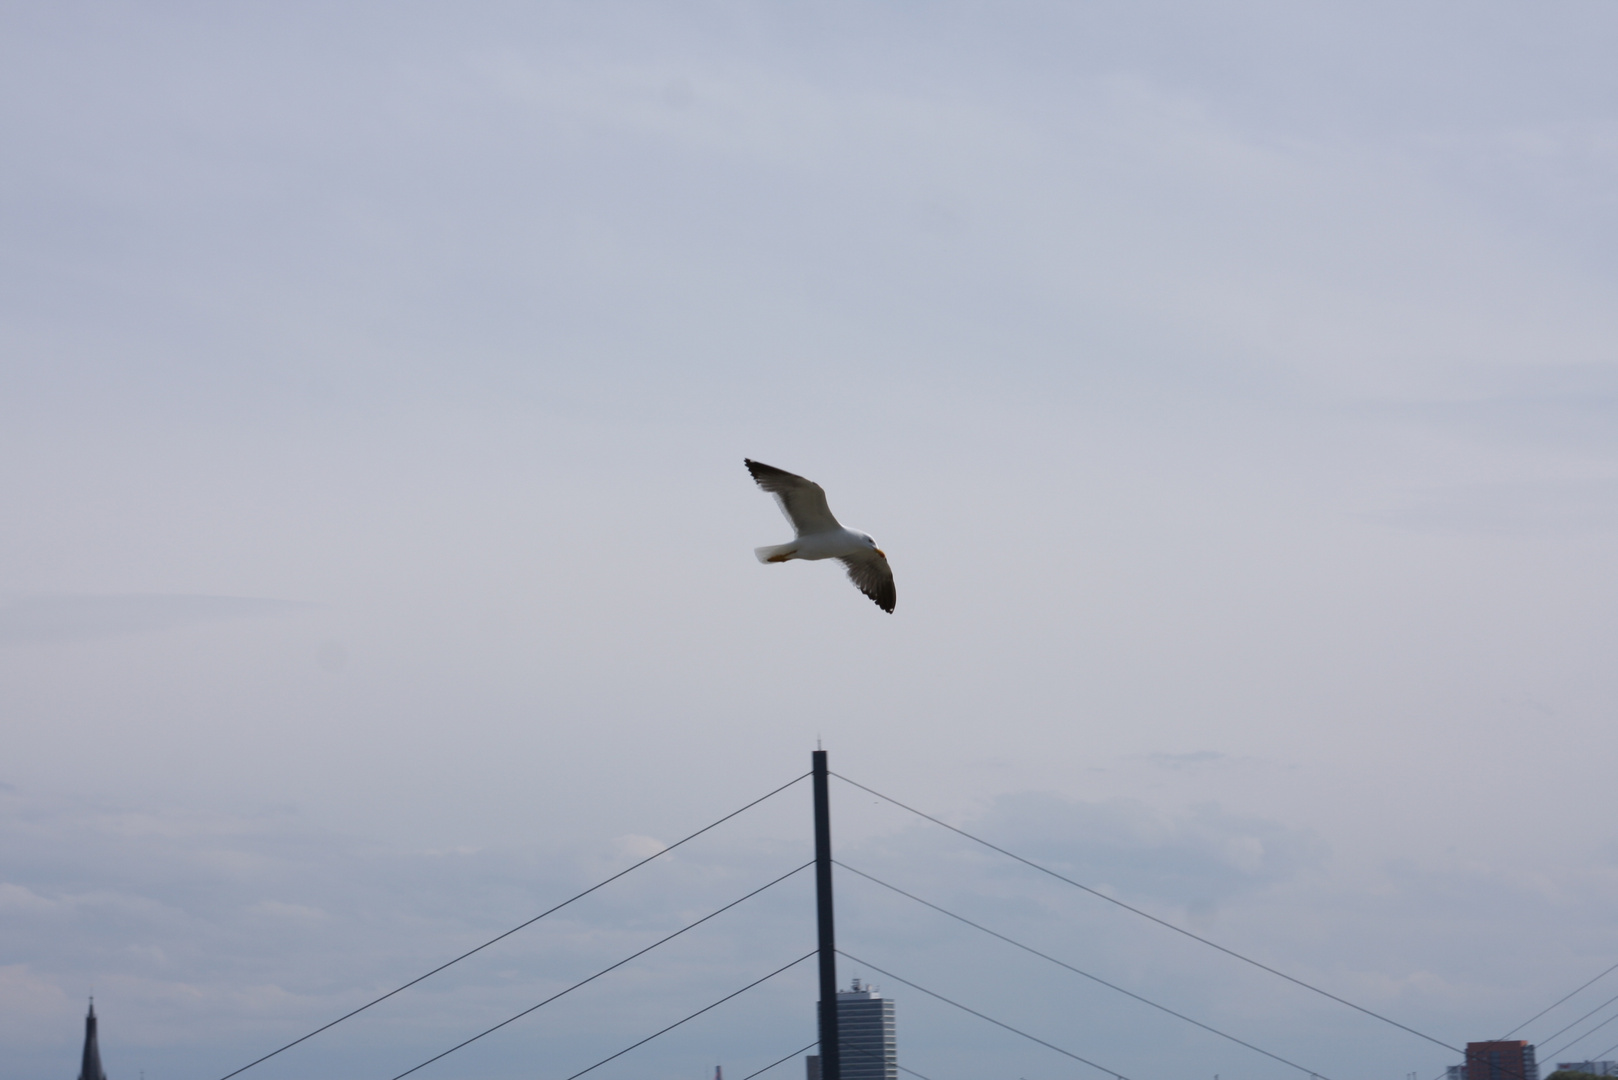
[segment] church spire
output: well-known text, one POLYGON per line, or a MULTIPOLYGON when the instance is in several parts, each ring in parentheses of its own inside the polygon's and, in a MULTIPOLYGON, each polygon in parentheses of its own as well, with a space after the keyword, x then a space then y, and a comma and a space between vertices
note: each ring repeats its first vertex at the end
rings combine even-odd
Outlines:
POLYGON ((90 1000, 88 1015, 86 1019, 86 1030, 82 1066, 79 1080, 107 1080, 100 1058, 97 1034, 97 1020, 94 1012, 93 996, 90 1000))

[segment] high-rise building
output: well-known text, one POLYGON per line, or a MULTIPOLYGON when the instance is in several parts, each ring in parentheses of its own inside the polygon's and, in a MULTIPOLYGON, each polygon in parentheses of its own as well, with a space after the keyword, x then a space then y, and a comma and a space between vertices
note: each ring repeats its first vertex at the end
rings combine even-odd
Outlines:
POLYGON ((861 985, 858 979, 853 979, 850 991, 838 991, 837 1001, 841 1063, 843 1080, 897 1080, 895 1011, 893 999, 883 998, 873 987, 861 985))
POLYGON ((1519 1041, 1471 1042, 1467 1044, 1465 1065, 1448 1067, 1446 1080, 1539 1080, 1534 1045, 1519 1041))
MULTIPOLYGON (((849 990, 836 993, 842 1080, 898 1080, 894 1001, 881 996, 875 989, 854 979, 849 990)), ((807 1080, 820 1080, 820 1056, 813 1055, 806 1058, 807 1080)))
POLYGON ((79 1080, 107 1080, 100 1058, 97 1031, 97 1022, 91 998, 86 1023, 86 1030, 81 1069, 79 1080))

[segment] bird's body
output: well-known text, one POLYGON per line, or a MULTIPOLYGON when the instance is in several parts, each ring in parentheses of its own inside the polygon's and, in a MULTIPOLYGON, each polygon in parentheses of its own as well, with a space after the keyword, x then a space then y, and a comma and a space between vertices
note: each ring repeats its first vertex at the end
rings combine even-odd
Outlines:
POLYGON ((868 534, 841 526, 830 512, 823 488, 805 478, 749 459, 743 459, 750 473, 761 488, 775 496, 779 506, 796 533, 796 539, 788 543, 757 548, 754 553, 762 563, 835 558, 843 561, 852 583, 881 608, 891 614, 896 604, 896 592, 891 571, 885 556, 868 534))
POLYGON ((844 558, 869 551, 868 538, 862 533, 840 527, 832 531, 803 535, 791 543, 757 548, 755 552, 762 562, 781 562, 794 559, 809 560, 821 560, 829 558, 844 558))

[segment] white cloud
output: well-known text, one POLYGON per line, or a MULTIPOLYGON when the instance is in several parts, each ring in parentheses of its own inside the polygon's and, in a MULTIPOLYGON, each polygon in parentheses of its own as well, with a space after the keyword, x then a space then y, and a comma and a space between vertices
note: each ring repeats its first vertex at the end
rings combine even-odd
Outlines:
MULTIPOLYGON (((0 15, 0 356, 0 693, 6 984, 50 1014, 6 1037, 21 1075, 60 1075, 94 982, 113 1075, 208 1074, 356 1004, 800 771, 820 737, 846 772, 1051 860, 1117 895, 1460 1040, 1506 1028, 1598 969, 1612 942, 1613 476, 1613 9, 1241 4, 1063 6, 590 6, 29 10, 0 15), (744 453, 809 473, 895 557, 900 613, 884 621, 827 566, 759 569, 749 554, 780 526, 739 466, 744 453)), ((844 791, 837 799, 839 851, 1311 1062, 1391 1076, 1448 1058, 1269 986, 1081 896, 935 838, 844 791)), ((796 863, 806 820, 800 788, 486 959, 312 1053, 346 1075, 445 1045, 796 863)), ((907 973, 1004 1004, 1145 1076, 1250 1067, 1103 995, 1091 998, 849 882, 846 929, 907 973)), ((441 1069, 474 1076, 614 1044, 798 943, 807 893, 796 881, 737 920, 441 1069)), ((808 976, 793 976, 714 1027, 694 1026, 627 1068, 680 1072, 808 1025, 808 976)), ((909 1059, 1051 1067, 906 995, 900 1021, 909 1059)))

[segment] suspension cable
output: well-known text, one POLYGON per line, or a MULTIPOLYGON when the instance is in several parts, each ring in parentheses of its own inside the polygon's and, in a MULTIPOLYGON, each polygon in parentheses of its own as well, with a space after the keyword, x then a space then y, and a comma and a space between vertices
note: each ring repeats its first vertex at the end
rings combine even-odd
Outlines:
POLYGON ((391 1080, 399 1080, 444 1057, 525 1016, 637 958, 789 878, 815 863, 811 860, 675 931, 534 1005, 395 1076, 391 1080))
POLYGON ((1565 1043, 1555 1051, 1551 1052, 1548 1057, 1553 1059, 1602 1028, 1618 1019, 1618 1012, 1614 1014, 1571 1040, 1565 1043))
MULTIPOLYGON (((745 1076, 741 1080, 750 1080, 776 1067, 797 1056, 817 1047, 819 1044, 817 1040, 745 1076)), ((923 1074, 894 1062, 895 1067, 900 1071, 916 1077, 920 1080, 931 1080, 923 1074)), ((875 1059, 876 1055, 862 1047, 856 1045, 843 1047, 846 1050, 853 1050, 863 1054, 869 1058, 875 1059)))
MULTIPOLYGON (((842 1051, 852 1051, 862 1054, 869 1060, 876 1061, 880 1064, 887 1063, 876 1054, 864 1047, 856 1044, 840 1045, 842 1051)), ((919 1080, 931 1080, 923 1074, 899 1064, 896 1060, 892 1063, 897 1070, 919 1078, 919 1080)))
POLYGON ((1339 996, 1181 927, 1065 876, 1032 860, 1019 855, 837 773, 832 774, 855 787, 1054 878, 1259 969, 1451 1051, 1465 1055, 1464 1051, 1441 1040, 1339 996))
MULTIPOLYGON (((1605 1059, 1606 1055, 1618 1049, 1618 1042, 1602 1051, 1589 1060, 1594 1061, 1605 1059)), ((1551 1055, 1553 1058, 1558 1055, 1551 1055)))
POLYGON ((1501 1037, 1501 1041, 1509 1039, 1511 1035, 1537 1020, 1585 989, 1614 971, 1618 971, 1618 962, 1567 994, 1529 1019, 1517 1025, 1501 1037))
MULTIPOLYGON (((1533 1016, 1517 1025, 1500 1037, 1499 1041, 1505 1041, 1513 1034, 1542 1017, 1571 998, 1618 969, 1618 962, 1611 966, 1540 1011, 1533 1016)), ((1591 1011, 1547 1038, 1553 1038, 1565 1031, 1570 1027, 1586 1018, 1606 1005, 1610 1004, 1618 998, 1611 998, 1596 1009, 1591 1011)), ((1618 1049, 1618 1043, 1599 1054, 1594 1060, 1598 1060, 1613 1049, 1618 1049)), ((1435 1076, 1433 1080, 1444 1080, 1448 1070, 1435 1076)), ((1558 1051, 1548 1056, 1553 1058, 1562 1051, 1558 1051)), ((1569 1043, 1562 1050, 1574 1044, 1569 1043)), ((1540 1043, 1546 1040, 1535 1040, 1540 1043)), ((1526 1080, 1520 1076, 1518 1080, 1526 1080)))
POLYGON ((574 1080, 689 1021, 799 964, 819 954, 817 949, 808 952, 791 962, 698 1010, 654 1033, 570 1076, 565 1080, 574 1080))
POLYGON ((789 1060, 818 1046, 818 1039, 805 1046, 788 1054, 742 1078, 742 1080, 750 1080, 784 1063, 789 1060))
POLYGON ((1601 1010, 1618 1000, 1618 995, 1615 995, 1580 1017, 1570 1023, 1567 1024, 1562 1028, 1541 1040, 1538 1042, 1546 1042, 1558 1037, 1571 1028, 1582 1022, 1601 1010))
POLYGON ((1129 1080, 1124 1074, 1098 1064, 1086 1058, 1048 1042, 901 977, 838 948, 838 954, 881 974, 1020 1036, 1121 1080, 1129 1080))
POLYGON ((1183 1014, 1152 1000, 1117 985, 933 903, 835 859, 838 866, 889 890, 1029 953, 1108 988, 1274 1060, 1320 1080, 1331 1080, 1324 1075, 1183 1014))
POLYGON ((769 799, 811 775, 807 772, 801 775, 656 852, 529 919, 421 975, 239 1068, 223 1076, 219 1080, 228 1080, 313 1037, 341 1023, 411 987, 590 894, 769 799))

